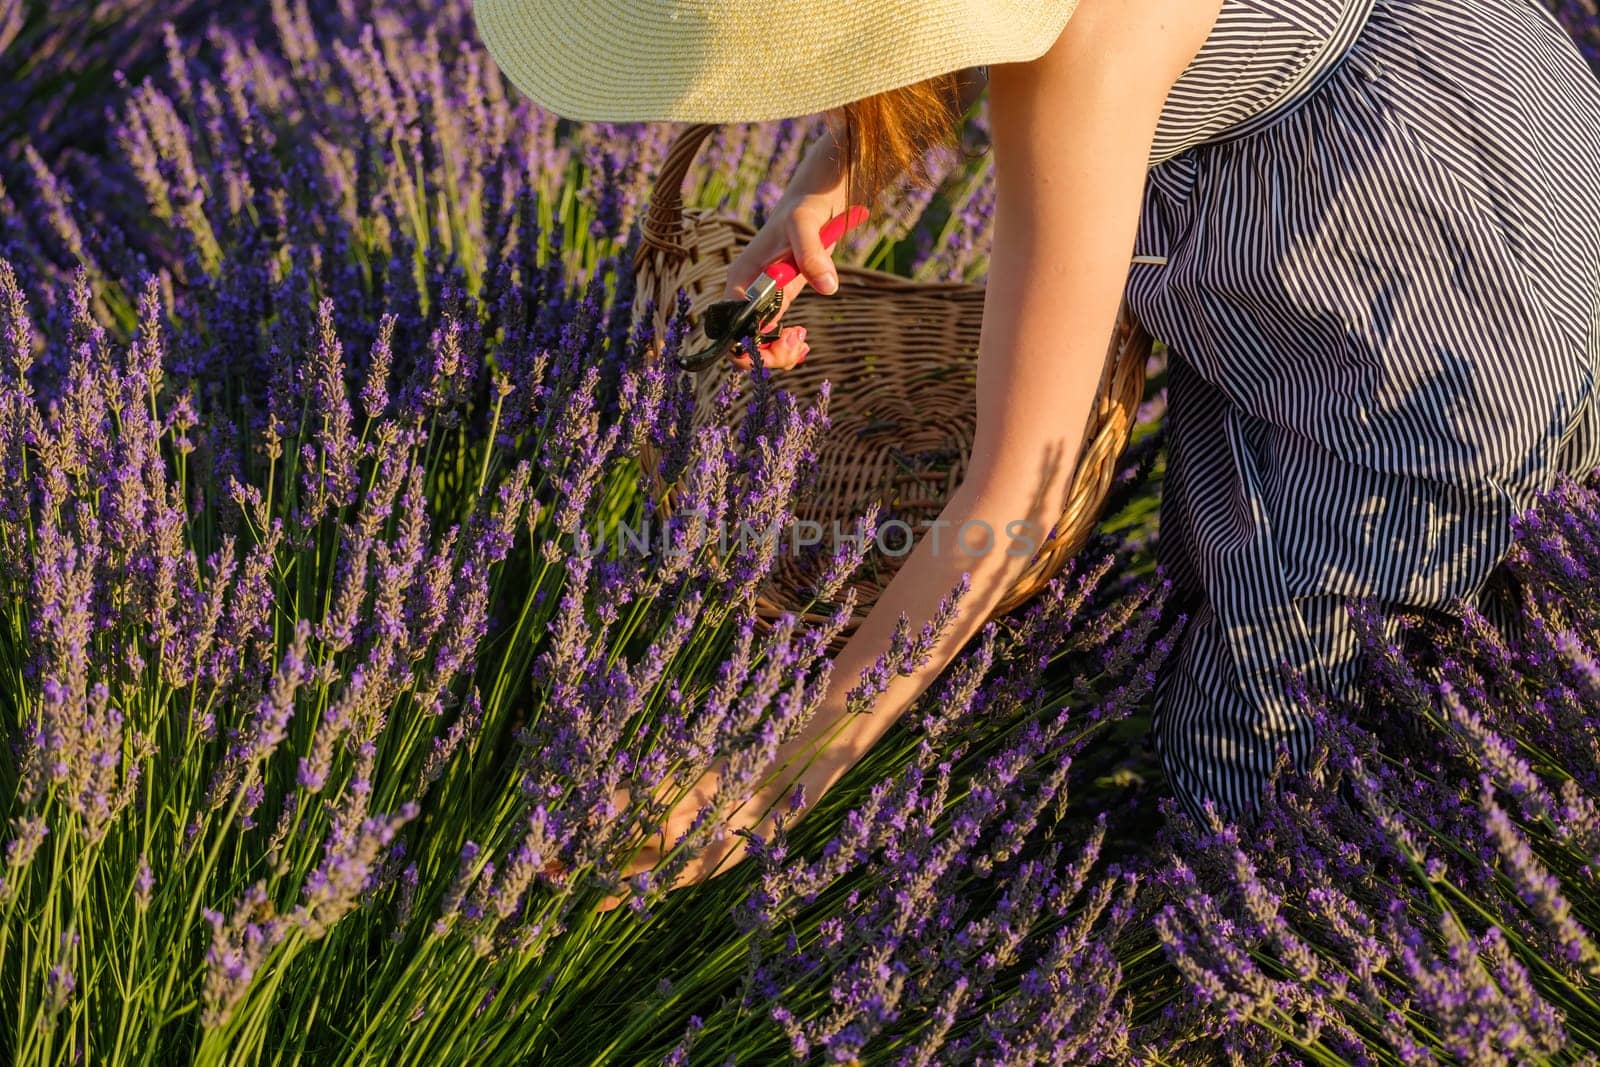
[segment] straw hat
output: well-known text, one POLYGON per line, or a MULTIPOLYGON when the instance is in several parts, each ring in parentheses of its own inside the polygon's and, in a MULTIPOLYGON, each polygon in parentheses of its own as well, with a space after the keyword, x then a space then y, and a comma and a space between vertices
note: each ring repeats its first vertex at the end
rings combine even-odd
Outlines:
POLYGON ((752 122, 814 114, 881 92, 968 67, 1035 59, 1055 42, 1079 0, 473 0, 478 30, 491 55, 516 87, 543 107, 567 118, 590 121, 752 122))

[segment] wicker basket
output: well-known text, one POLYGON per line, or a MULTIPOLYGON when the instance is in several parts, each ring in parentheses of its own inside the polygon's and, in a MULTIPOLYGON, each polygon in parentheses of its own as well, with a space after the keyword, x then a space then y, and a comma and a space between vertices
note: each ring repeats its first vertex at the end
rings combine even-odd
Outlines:
MULTIPOLYGON (((796 519, 815 521, 824 531, 852 529, 874 499, 881 503, 879 526, 894 516, 921 532, 920 521, 935 519, 962 477, 976 425, 975 374, 984 297, 982 284, 913 282, 900 276, 838 263, 838 290, 824 297, 804 287, 785 314, 783 323, 805 325, 812 358, 782 373, 781 386, 802 404, 812 402, 823 379, 831 380, 828 435, 818 450, 815 492, 796 502, 796 519)), ((689 351, 705 342, 698 325, 700 312, 723 295, 729 265, 757 231, 745 221, 682 206, 683 181, 712 124, 695 124, 680 132, 664 160, 641 224, 641 240, 635 258, 638 310, 652 297, 656 308, 655 337, 660 338, 680 288, 686 290, 695 327, 684 341, 689 351)), ((1141 402, 1152 340, 1122 303, 1061 521, 990 615, 1008 613, 1037 593, 1085 543, 1097 523, 1141 402)), ((785 551, 755 606, 768 623, 784 612, 802 612, 816 622, 828 618, 807 591, 811 576, 803 560, 785 551)), ((873 552, 851 583, 859 591, 853 617, 834 643, 835 652, 865 616, 906 556, 896 539, 893 552, 873 552)), ((725 360, 696 374, 696 419, 713 410, 710 401, 726 375, 747 373, 725 360)), ((659 483, 659 456, 646 445, 639 457, 664 515, 671 507, 671 488, 659 483)))

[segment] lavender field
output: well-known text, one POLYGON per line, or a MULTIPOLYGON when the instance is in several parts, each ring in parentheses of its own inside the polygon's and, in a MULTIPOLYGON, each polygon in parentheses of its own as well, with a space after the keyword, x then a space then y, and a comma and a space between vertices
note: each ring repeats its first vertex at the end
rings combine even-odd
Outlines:
MULTIPOLYGON (((741 432, 694 423, 691 385, 645 353, 683 338, 682 306, 656 339, 630 272, 640 207, 676 127, 566 123, 515 96, 478 45, 467 0, 81 0, 0 0, 0 717, 0 1064, 1289 1064, 1600 1063, 1600 477, 1560 481, 1518 524, 1506 568, 1519 597, 1514 639, 1479 615, 1403 618, 1397 640, 1374 604, 1359 612, 1370 704, 1358 710, 1298 685, 1322 739, 1312 770, 1282 773, 1258 822, 1200 828, 1179 814, 1143 741, 1152 686, 1188 615, 1155 559, 1165 397, 1158 345, 1137 433, 1097 536, 1044 594, 984 630, 869 755, 722 876, 669 891, 715 829, 703 822, 653 872, 623 877, 663 809, 611 801, 727 761, 731 790, 748 787, 815 708, 828 677, 830 625, 758 625, 753 596, 775 563, 758 541, 726 550, 697 523, 675 528, 666 554, 592 553, 589 539, 653 509, 638 457, 647 445, 689 509, 766 524, 792 516, 829 420, 762 370, 731 383, 718 403, 749 406, 741 432)), ((988 156, 934 159, 937 190, 890 190, 837 256, 924 280, 984 279, 993 189, 988 156)), ((692 202, 761 222, 821 121, 724 128, 692 171, 692 202)), ((1563 0, 1554 11, 1600 74, 1600 13, 1593 0, 1563 0)), ((905 634, 862 686, 864 695, 917 662, 926 635, 905 634)), ((840 589, 863 555, 844 540, 819 600, 840 589)))

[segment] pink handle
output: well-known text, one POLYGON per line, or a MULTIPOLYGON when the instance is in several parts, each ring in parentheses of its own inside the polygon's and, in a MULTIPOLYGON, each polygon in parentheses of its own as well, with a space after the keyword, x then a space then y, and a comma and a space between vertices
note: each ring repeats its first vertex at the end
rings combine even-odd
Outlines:
MULTIPOLYGON (((865 206, 851 205, 844 214, 833 217, 820 228, 819 237, 824 249, 831 248, 843 234, 865 220, 870 212, 865 206)), ((776 282, 777 288, 782 289, 800 273, 792 250, 767 266, 764 272, 776 282)))

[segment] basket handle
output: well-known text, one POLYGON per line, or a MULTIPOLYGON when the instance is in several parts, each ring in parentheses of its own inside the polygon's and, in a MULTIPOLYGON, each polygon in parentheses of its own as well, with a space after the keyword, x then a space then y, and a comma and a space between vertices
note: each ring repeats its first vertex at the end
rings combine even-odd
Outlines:
POLYGON ((646 212, 641 224, 641 242, 635 253, 634 264, 637 269, 642 259, 652 248, 658 252, 681 257, 688 254, 682 242, 683 228, 683 185, 689 169, 702 144, 718 125, 698 122, 687 127, 676 136, 667 153, 653 184, 646 212))

